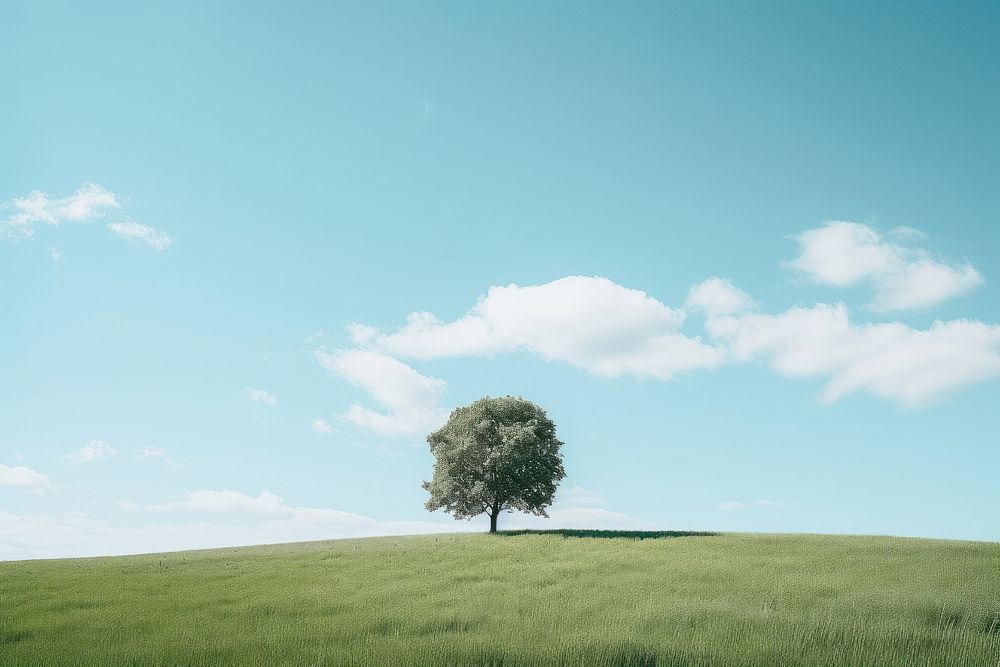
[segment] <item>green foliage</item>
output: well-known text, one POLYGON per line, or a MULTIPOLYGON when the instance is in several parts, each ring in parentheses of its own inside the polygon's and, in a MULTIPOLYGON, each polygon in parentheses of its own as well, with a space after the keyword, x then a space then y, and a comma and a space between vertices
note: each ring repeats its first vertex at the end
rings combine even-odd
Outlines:
POLYGON ((868 537, 729 535, 651 539, 595 539, 536 533, 502 538, 469 534, 351 540, 113 558, 0 563, 0 666, 288 665, 569 666, 653 665, 690 667, 845 666, 911 667, 915 665, 983 666, 1000 662, 1000 544, 868 537))
POLYGON ((497 517, 501 512, 515 510, 547 517, 545 508, 552 503, 559 481, 565 477, 560 448, 563 443, 557 439, 555 425, 538 405, 524 399, 507 396, 498 398, 486 397, 453 411, 446 425, 426 437, 435 460, 432 480, 422 485, 431 495, 426 504, 428 510, 444 509, 458 519, 466 519, 485 513, 491 517, 491 532, 495 532, 497 517))

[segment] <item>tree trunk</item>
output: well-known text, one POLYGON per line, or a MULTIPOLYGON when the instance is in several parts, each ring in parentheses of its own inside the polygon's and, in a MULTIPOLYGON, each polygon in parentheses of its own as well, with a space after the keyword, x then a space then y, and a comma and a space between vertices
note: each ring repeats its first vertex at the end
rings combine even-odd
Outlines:
POLYGON ((489 533, 493 534, 497 532, 497 521, 499 513, 498 509, 490 513, 490 528, 489 533))

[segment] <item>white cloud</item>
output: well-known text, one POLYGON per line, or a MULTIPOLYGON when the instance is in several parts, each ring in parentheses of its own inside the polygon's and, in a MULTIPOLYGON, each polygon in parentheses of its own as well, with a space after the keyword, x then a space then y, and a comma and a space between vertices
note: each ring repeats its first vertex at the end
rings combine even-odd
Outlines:
MULTIPOLYGON (((868 306, 877 311, 888 312, 926 308, 966 292, 983 282, 982 276, 967 262, 953 263, 935 259, 924 249, 906 247, 885 238, 869 226, 852 222, 836 221, 802 233, 796 237, 800 245, 800 256, 787 264, 817 282, 848 288, 866 281, 875 288, 875 296, 868 306)), ((899 226, 889 235, 899 241, 920 240, 919 231, 899 226)))
POLYGON ((64 198, 53 198, 41 191, 33 191, 25 197, 13 199, 4 206, 16 210, 0 226, 0 231, 17 236, 31 236, 34 232, 34 226, 38 224, 58 225, 62 222, 89 222, 102 218, 108 211, 120 208, 120 204, 112 192, 98 185, 91 183, 85 183, 73 194, 64 198))
POLYGON ((117 222, 108 224, 108 227, 112 232, 121 237, 139 242, 160 251, 167 249, 172 244, 173 239, 163 232, 151 226, 131 221, 117 222))
POLYGON ((11 467, 0 463, 0 486, 8 486, 26 488, 34 490, 50 489, 52 485, 47 475, 29 468, 22 466, 17 466, 11 467))
POLYGON ((929 329, 915 329, 901 323, 852 324, 845 305, 818 304, 811 308, 794 308, 777 315, 754 313, 709 317, 706 326, 713 337, 729 346, 736 361, 763 358, 780 374, 791 377, 828 377, 822 396, 824 402, 831 403, 853 392, 862 391, 912 407, 918 407, 932 402, 953 389, 1000 376, 1000 326, 969 320, 935 321, 929 329))
POLYGON ((717 277, 712 277, 691 287, 685 303, 690 308, 698 309, 712 315, 733 314, 752 309, 756 306, 755 301, 745 292, 736 287, 730 280, 717 277))
POLYGON ((405 326, 390 334, 376 334, 368 328, 355 341, 361 343, 368 341, 376 348, 401 357, 422 359, 507 353, 522 350, 534 353, 547 360, 562 361, 600 376, 611 377, 627 375, 668 379, 681 372, 718 366, 724 361, 724 352, 677 331, 684 320, 684 311, 672 309, 641 291, 627 288, 600 277, 570 276, 540 285, 492 287, 465 316, 451 322, 443 322, 431 313, 419 312, 410 315, 405 326))
POLYGON ((221 490, 201 490, 188 493, 186 499, 173 504, 172 507, 198 511, 217 512, 240 512, 270 516, 274 516, 288 514, 290 510, 283 499, 265 490, 255 497, 226 489, 221 490))
POLYGON ((347 324, 348 337, 355 343, 361 345, 366 344, 379 333, 379 329, 373 326, 366 325, 355 322, 347 324))
POLYGON ((244 395, 251 401, 257 403, 261 403, 273 407, 278 405, 278 399, 267 391, 263 389, 255 389, 249 388, 244 391, 244 395))
POLYGON ((405 436, 432 430, 441 424, 447 415, 439 403, 448 385, 442 380, 422 375, 406 364, 388 355, 368 350, 351 350, 332 353, 317 351, 316 358, 323 367, 365 391, 389 411, 382 413, 354 404, 341 417, 361 428, 383 436, 405 436))
MULTIPOLYGON (((973 320, 938 321, 923 330, 897 322, 869 324, 851 322, 844 304, 798 307, 779 314, 763 314, 754 300, 727 279, 713 277, 692 287, 684 305, 706 313, 707 343, 677 332, 685 312, 671 309, 642 292, 619 286, 603 278, 572 277, 524 288, 515 285, 491 288, 465 316, 446 323, 429 313, 412 313, 403 327, 388 334, 356 323, 349 328, 355 341, 366 348, 332 355, 320 351, 317 356, 326 367, 365 389, 391 410, 386 415, 355 405, 343 416, 357 425, 382 434, 408 434, 425 430, 444 414, 437 406, 444 382, 425 377, 388 354, 419 359, 496 354, 525 349, 549 360, 561 360, 601 376, 653 377, 666 380, 679 372, 756 359, 765 360, 781 376, 826 378, 822 399, 829 404, 859 390, 915 408, 931 403, 954 389, 1000 376, 1000 327, 973 320), (394 396, 391 387, 398 385, 421 388, 419 399, 394 396), (390 389, 378 388, 384 381, 390 389)), ((877 264, 884 249, 876 249, 873 260, 858 259, 861 264, 877 264)), ((870 275, 867 268, 856 275, 870 275)))
POLYGON ((65 455, 64 460, 70 464, 77 465, 87 463, 98 460, 109 458, 115 455, 116 451, 105 442, 98 440, 92 440, 78 451, 65 455))
POLYGON ((766 500, 758 500, 751 502, 727 501, 719 505, 717 509, 727 511, 739 511, 757 509, 791 508, 796 506, 796 503, 782 502, 766 500))
POLYGON ((312 419, 311 427, 314 433, 323 434, 332 434, 334 431, 333 427, 325 420, 321 418, 312 419))

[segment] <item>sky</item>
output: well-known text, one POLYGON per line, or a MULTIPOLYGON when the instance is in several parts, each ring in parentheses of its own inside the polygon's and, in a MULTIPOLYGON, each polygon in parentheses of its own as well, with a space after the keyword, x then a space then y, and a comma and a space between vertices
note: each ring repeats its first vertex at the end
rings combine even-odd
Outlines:
POLYGON ((520 395, 541 405, 558 426, 567 472, 548 519, 505 514, 500 528, 536 526, 898 535, 1000 541, 1000 423, 1000 128, 1000 10, 991 3, 419 3, 55 3, 13 1, 1 5, 0 83, 0 531, 0 559, 96 555, 370 535, 486 529, 424 508, 432 461, 424 438, 455 408, 485 395, 520 395))

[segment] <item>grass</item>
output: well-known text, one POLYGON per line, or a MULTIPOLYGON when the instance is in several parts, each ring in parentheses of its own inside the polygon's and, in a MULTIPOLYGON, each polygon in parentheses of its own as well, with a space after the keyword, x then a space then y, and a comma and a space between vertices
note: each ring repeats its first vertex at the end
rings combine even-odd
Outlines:
POLYGON ((617 535, 564 532, 487 535, 449 535, 349 540, 124 557, 0 563, 0 664, 5 665, 681 665, 727 666, 764 665, 997 666, 1000 662, 1000 544, 872 537, 706 534, 617 535))

